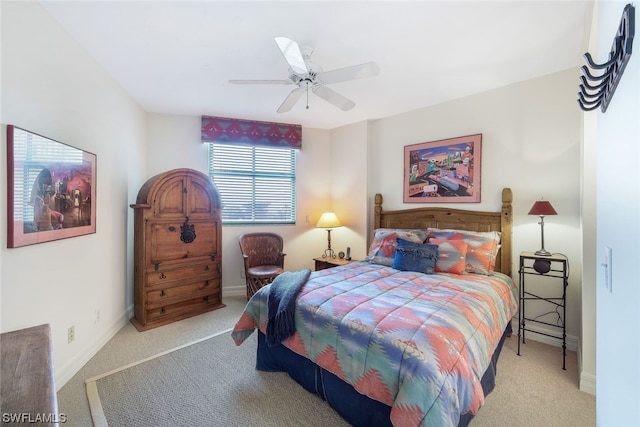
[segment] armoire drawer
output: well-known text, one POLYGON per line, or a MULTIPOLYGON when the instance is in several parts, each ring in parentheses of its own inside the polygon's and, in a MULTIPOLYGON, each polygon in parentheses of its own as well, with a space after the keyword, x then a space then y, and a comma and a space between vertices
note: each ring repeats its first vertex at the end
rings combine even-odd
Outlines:
POLYGON ((177 286, 157 287, 152 290, 146 292, 146 307, 150 308, 182 301, 219 290, 221 281, 217 278, 209 278, 211 279, 200 280, 177 286))
POLYGON ((159 307, 146 309, 146 314, 147 320, 151 322, 160 320, 166 318, 182 318, 193 312, 202 312, 206 311, 208 307, 212 308, 218 308, 221 306, 220 293, 215 293, 172 304, 164 305, 159 307))
POLYGON ((168 261, 181 260, 202 257, 217 256, 217 250, 218 230, 217 221, 199 221, 189 222, 189 225, 194 227, 196 238, 188 244, 181 240, 181 228, 184 223, 171 221, 150 221, 147 225, 149 238, 147 243, 149 247, 147 265, 152 266, 156 263, 160 263, 168 261))
POLYGON ((146 286, 162 286, 177 281, 188 280, 203 277, 203 278, 220 276, 220 265, 216 262, 209 262, 200 264, 184 265, 179 268, 167 269, 160 268, 147 273, 146 286))

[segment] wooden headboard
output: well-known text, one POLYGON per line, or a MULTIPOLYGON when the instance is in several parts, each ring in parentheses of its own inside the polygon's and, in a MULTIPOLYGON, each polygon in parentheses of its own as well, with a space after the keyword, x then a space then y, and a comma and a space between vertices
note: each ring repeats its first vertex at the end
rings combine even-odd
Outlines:
POLYGON ((374 228, 425 229, 430 227, 444 229, 456 229, 474 231, 501 231, 501 248, 497 257, 495 270, 511 276, 512 256, 512 192, 510 188, 503 188, 502 193, 502 209, 498 212, 476 211, 437 207, 422 207, 403 210, 385 211, 382 206, 382 194, 375 194, 374 228))

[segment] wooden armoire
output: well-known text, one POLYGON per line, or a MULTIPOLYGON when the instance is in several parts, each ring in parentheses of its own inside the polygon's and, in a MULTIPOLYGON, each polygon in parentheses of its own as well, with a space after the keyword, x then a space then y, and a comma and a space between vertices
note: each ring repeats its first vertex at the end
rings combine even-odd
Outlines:
POLYGON ((182 168, 169 171, 150 178, 139 191, 135 204, 130 205, 135 211, 134 227, 135 231, 134 246, 135 269, 134 276, 134 316, 131 320, 139 332, 209 311, 223 307, 221 296, 221 240, 220 197, 212 181, 207 175, 195 170, 182 168))

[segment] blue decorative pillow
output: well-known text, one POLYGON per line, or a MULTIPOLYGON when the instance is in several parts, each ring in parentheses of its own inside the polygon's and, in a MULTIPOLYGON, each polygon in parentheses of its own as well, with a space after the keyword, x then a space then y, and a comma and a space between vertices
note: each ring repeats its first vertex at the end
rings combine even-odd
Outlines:
POLYGON ((438 256, 438 246, 431 244, 416 243, 401 239, 397 239, 397 246, 394 259, 393 268, 403 271, 414 271, 429 274, 434 274, 436 261, 438 256))

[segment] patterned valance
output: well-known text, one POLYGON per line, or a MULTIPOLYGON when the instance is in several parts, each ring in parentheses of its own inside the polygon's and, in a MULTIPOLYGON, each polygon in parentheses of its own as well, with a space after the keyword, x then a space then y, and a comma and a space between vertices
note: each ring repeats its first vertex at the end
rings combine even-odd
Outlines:
POLYGON ((301 149, 301 125, 296 125, 254 121, 216 117, 202 116, 202 142, 233 143, 240 143, 269 146, 274 147, 281 146, 287 148, 301 149))

